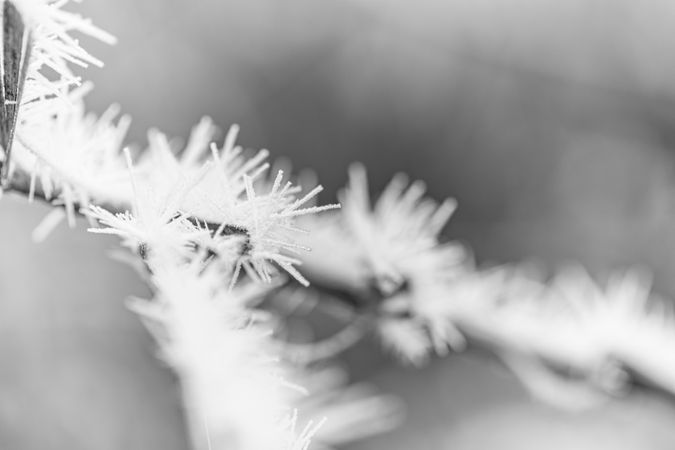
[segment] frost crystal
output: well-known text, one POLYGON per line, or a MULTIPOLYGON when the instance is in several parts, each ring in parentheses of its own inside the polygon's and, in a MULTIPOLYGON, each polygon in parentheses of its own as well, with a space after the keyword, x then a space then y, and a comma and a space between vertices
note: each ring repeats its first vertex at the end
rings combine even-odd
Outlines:
POLYGON ((2 4, 6 11, 9 5, 14 5, 26 30, 29 59, 24 79, 16 81, 23 86, 15 131, 11 129, 12 140, 2 152, 9 151, 13 142, 15 150, 3 168, 3 176, 11 177, 18 169, 30 175, 30 192, 31 198, 36 188, 36 179, 40 179, 42 196, 66 206, 70 222, 74 222, 74 211, 77 204, 87 204, 91 197, 103 194, 112 196, 114 201, 119 195, 118 164, 114 161, 128 125, 128 118, 123 118, 115 124, 116 107, 111 108, 99 119, 84 113, 81 96, 91 87, 72 88, 81 84, 80 79, 74 75, 69 66, 73 64, 83 67, 103 64, 81 48, 77 39, 69 34, 73 32, 90 36, 108 43, 114 43, 114 38, 92 25, 90 21, 63 9, 69 2, 65 0, 8 0, 2 4), (118 184, 115 188, 106 190, 112 181, 118 184))
POLYGON ((424 197, 425 187, 420 181, 409 185, 405 175, 396 175, 371 209, 365 170, 361 165, 351 167, 349 184, 341 196, 342 212, 329 219, 308 222, 311 233, 307 241, 314 251, 305 258, 312 275, 329 283, 352 285, 351 289, 368 295, 374 291, 382 298, 381 309, 389 318, 380 322, 379 331, 386 346, 406 360, 417 363, 422 361, 430 347, 444 353, 448 345, 458 347, 463 344, 463 338, 453 325, 453 317, 448 314, 453 301, 448 294, 450 288, 470 275, 464 249, 455 243, 440 243, 439 234, 456 208, 455 200, 447 200, 440 204, 424 197), (350 266, 355 269, 352 273, 346 272, 350 266), (325 261, 335 261, 329 266, 325 261))
POLYGON ((198 171, 206 158, 210 157, 211 166, 182 200, 179 206, 180 211, 201 229, 210 232, 211 238, 198 244, 216 255, 232 256, 217 259, 227 264, 235 282, 242 268, 250 276, 258 280, 269 282, 276 270, 270 263, 275 263, 304 285, 308 283, 295 267, 301 261, 287 254, 309 250, 295 243, 291 235, 301 231, 293 225, 297 217, 336 208, 338 205, 306 206, 321 190, 320 185, 299 199, 300 187, 284 181, 282 171, 278 172, 272 183, 268 183, 263 177, 269 167, 265 160, 269 154, 265 149, 248 157, 241 147, 235 145, 238 127, 231 128, 221 150, 209 143, 214 133, 213 125, 207 120, 203 120, 194 130, 186 148, 179 155, 175 154, 165 136, 155 132, 151 133, 150 148, 139 164, 140 171, 149 174, 147 182, 160 192, 170 189, 177 181, 198 171))
POLYGON ((82 67, 90 65, 102 66, 103 63, 85 51, 80 45, 78 40, 70 34, 74 32, 90 36, 103 42, 111 44, 115 43, 115 38, 111 35, 93 25, 89 19, 63 9, 71 1, 67 0, 11 0, 21 12, 25 22, 31 30, 31 39, 33 47, 31 61, 27 76, 26 95, 27 101, 47 95, 59 95, 63 87, 69 85, 79 85, 80 79, 69 69, 69 63, 82 67))
POLYGON ((305 433, 297 438, 290 419, 295 413, 292 405, 293 387, 283 379, 283 367, 274 356, 275 349, 266 324, 257 320, 246 306, 247 296, 245 292, 227 290, 217 273, 211 271, 203 272, 196 266, 174 266, 158 269, 152 278, 157 290, 155 300, 134 302, 133 308, 141 314, 161 345, 162 355, 179 375, 190 420, 194 421, 191 427, 195 448, 255 450, 307 448, 293 446, 299 439, 307 443, 313 433, 305 433), (283 442, 288 442, 287 446, 279 446, 283 442))
POLYGON ((132 194, 133 212, 115 214, 96 206, 91 208, 91 216, 101 221, 107 228, 95 232, 121 235, 130 248, 145 245, 150 248, 174 248, 173 254, 180 254, 185 248, 193 248, 225 270, 234 285, 242 268, 251 278, 269 283, 276 272, 273 262, 303 284, 308 283, 295 267, 301 261, 292 255, 309 249, 294 242, 293 233, 304 232, 294 226, 295 218, 340 207, 339 205, 307 206, 323 188, 319 186, 299 198, 301 188, 283 180, 283 172, 278 172, 272 184, 260 179, 269 166, 263 162, 268 152, 263 151, 249 158, 242 155, 240 147, 234 147, 235 126, 230 132, 222 151, 208 145, 215 128, 206 118, 194 130, 186 148, 177 156, 165 136, 157 132, 150 132, 150 147, 135 168, 134 184, 139 187, 132 194))
POLYGON ((41 189, 45 198, 65 205, 69 213, 69 221, 73 224, 77 205, 87 206, 93 199, 115 205, 127 205, 131 199, 131 192, 128 174, 121 151, 130 121, 128 115, 114 121, 119 112, 118 106, 112 106, 100 117, 86 113, 82 97, 90 87, 86 85, 68 94, 72 107, 54 114, 43 115, 39 121, 36 117, 23 125, 18 148, 26 150, 17 154, 17 161, 31 173, 30 198, 37 187, 41 189))

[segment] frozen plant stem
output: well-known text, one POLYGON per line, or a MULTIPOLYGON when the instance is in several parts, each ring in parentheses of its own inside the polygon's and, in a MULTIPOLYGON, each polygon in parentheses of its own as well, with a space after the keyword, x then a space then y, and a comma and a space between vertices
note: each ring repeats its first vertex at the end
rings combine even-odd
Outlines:
MULTIPOLYGON (((342 305, 340 314, 336 316, 344 320, 344 311, 351 311, 353 318, 346 321, 346 326, 334 335, 313 344, 291 345, 284 351, 290 359, 306 363, 333 357, 357 343, 371 328, 377 319, 388 318, 390 313, 386 311, 373 311, 371 306, 382 304, 388 297, 377 289, 371 289, 366 292, 359 292, 322 286, 321 280, 312 280, 311 271, 309 274, 314 288, 321 292, 327 292, 329 297, 342 305)), ((454 325, 459 332, 467 341, 469 348, 480 348, 497 355, 511 351, 510 345, 511 339, 484 317, 467 316, 455 318, 454 325)), ((670 377, 664 377, 661 369, 646 364, 625 365, 620 361, 614 368, 623 372, 633 374, 630 378, 632 385, 666 392, 672 397, 675 392, 675 388, 670 377)), ((30 177, 17 171, 13 177, 7 191, 27 196, 31 193, 30 177)), ((540 360, 542 364, 562 373, 576 369, 567 367, 567 361, 558 359, 552 355, 543 353, 530 355, 530 357, 540 360)), ((212 231, 219 227, 224 234, 242 232, 240 227, 223 227, 208 223, 206 227, 212 231)), ((49 203, 50 201, 39 187, 35 185, 33 197, 49 203)), ((321 302, 327 313, 333 311, 326 302, 321 302)), ((586 368, 580 368, 582 374, 586 368)), ((74 209, 79 212, 79 206, 74 209)), ((611 390, 612 385, 606 387, 611 390)), ((120 206, 115 207, 120 210, 120 206)))
MULTIPOLYGON (((19 195, 26 198, 30 201, 37 200, 55 208, 65 208, 66 206, 58 205, 54 203, 54 196, 48 197, 44 191, 34 179, 22 172, 17 171, 9 180, 3 192, 19 195)), ((204 226, 209 230, 213 232, 217 231, 222 235, 246 235, 246 230, 234 225, 220 225, 212 223, 200 221, 199 219, 188 217, 190 221, 204 226)), ((130 209, 127 205, 98 203, 98 205, 107 210, 117 213, 121 213, 130 209)), ((83 218, 88 218, 82 205, 78 202, 73 202, 73 211, 83 218)))

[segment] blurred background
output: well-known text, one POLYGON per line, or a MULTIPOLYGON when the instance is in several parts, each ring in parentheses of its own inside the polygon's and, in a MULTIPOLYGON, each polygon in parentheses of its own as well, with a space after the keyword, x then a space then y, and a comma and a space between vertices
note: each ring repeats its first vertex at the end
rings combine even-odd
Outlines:
MULTIPOLYGON (((510 261, 535 261, 550 269, 568 261, 581 261, 601 277, 610 268, 638 264, 652 268, 658 293, 675 296, 675 236, 673 194, 675 183, 675 3, 664 0, 419 0, 415 2, 394 0, 90 0, 73 6, 120 39, 115 48, 84 40, 92 53, 106 62, 106 67, 82 73, 97 84, 88 104, 97 113, 116 101, 134 120, 129 140, 145 144, 145 131, 152 126, 184 139, 202 115, 209 115, 225 129, 233 122, 242 126, 239 142, 248 147, 271 149, 273 156, 288 156, 297 168, 314 168, 327 190, 324 200, 329 202, 345 181, 349 163, 360 160, 368 166, 373 191, 379 191, 396 171, 427 181, 432 197, 456 197, 460 206, 445 234, 470 245, 481 266, 510 261)), ((45 244, 33 245, 29 234, 48 210, 7 196, 0 204, 0 447, 11 449, 186 449, 174 376, 154 359, 154 345, 135 317, 125 309, 124 298, 148 293, 129 268, 109 260, 105 253, 116 242, 61 227, 45 244)), ((463 449, 596 448, 599 441, 613 448, 673 448, 675 408, 665 400, 639 395, 581 415, 568 415, 531 402, 516 380, 496 363, 475 354, 452 356, 420 370, 401 367, 384 357, 372 358, 377 346, 368 344, 345 356, 355 378, 368 380, 408 401, 408 421, 397 431, 351 446, 355 449, 463 449)))

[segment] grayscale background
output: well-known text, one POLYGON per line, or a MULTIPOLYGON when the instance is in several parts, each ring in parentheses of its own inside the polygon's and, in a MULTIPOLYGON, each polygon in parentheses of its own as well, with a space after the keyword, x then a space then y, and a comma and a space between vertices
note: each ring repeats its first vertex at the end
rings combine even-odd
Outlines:
MULTIPOLYGON (((533 260, 551 269, 570 261, 581 261, 595 273, 638 263, 653 269, 658 293, 675 295, 674 153, 675 149, 675 3, 665 0, 245 0, 90 0, 73 6, 120 39, 114 48, 84 40, 91 52, 105 61, 107 67, 83 73, 97 84, 88 104, 97 113, 114 101, 135 118, 129 141, 144 143, 146 129, 156 126, 171 135, 184 137, 204 113, 225 128, 234 122, 241 125, 240 143, 252 148, 268 147, 274 156, 289 156, 297 168, 314 168, 327 190, 327 202, 345 182, 348 163, 358 160, 367 164, 375 192, 398 170, 425 180, 433 197, 455 196, 460 206, 445 234, 471 246, 480 264, 533 260)), ((45 244, 33 245, 29 235, 48 209, 8 196, 0 200, 0 449, 167 450, 187 449, 174 376, 156 360, 152 340, 123 303, 131 295, 147 295, 146 289, 129 268, 110 261, 106 253, 116 241, 86 234, 84 223, 74 230, 59 228, 45 244)), ((675 409, 670 401, 639 394, 581 415, 569 415, 532 402, 518 382, 497 363, 481 355, 453 355, 419 370, 403 367, 380 354, 375 344, 366 344, 345 356, 356 380, 365 379, 407 400, 408 420, 399 430, 353 445, 352 449, 670 449, 675 447, 675 409)))

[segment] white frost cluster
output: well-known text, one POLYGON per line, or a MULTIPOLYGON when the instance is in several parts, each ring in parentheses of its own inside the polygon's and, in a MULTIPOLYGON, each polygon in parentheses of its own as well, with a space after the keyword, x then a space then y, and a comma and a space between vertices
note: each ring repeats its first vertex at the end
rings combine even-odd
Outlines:
POLYGON ((185 149, 177 155, 164 135, 155 131, 150 132, 150 148, 144 153, 136 167, 128 162, 133 189, 131 199, 132 211, 114 214, 99 206, 91 206, 90 215, 107 227, 91 231, 120 235, 129 248, 167 251, 180 259, 199 257, 210 259, 235 283, 243 269, 250 278, 269 283, 277 272, 275 264, 303 284, 309 284, 296 268, 301 261, 293 255, 310 249, 296 243, 293 235, 304 232, 295 225, 296 218, 340 207, 336 205, 316 206, 308 205, 321 190, 320 185, 301 197, 301 187, 284 180, 284 173, 279 171, 270 186, 263 176, 268 168, 266 151, 262 151, 251 157, 243 154, 243 150, 235 145, 236 127, 231 128, 222 150, 210 144, 215 129, 209 120, 205 119, 195 128, 185 149))
POLYGON ((72 2, 68 0, 11 0, 20 12, 26 25, 31 31, 32 48, 30 65, 28 71, 24 103, 47 95, 59 95, 65 87, 80 84, 81 80, 71 70, 70 65, 85 67, 92 65, 102 67, 103 63, 82 48, 77 38, 71 36, 73 32, 86 35, 109 44, 115 43, 115 37, 93 25, 90 20, 63 8, 72 2))
POLYGON ((332 216, 308 220, 311 231, 307 241, 313 252, 303 257, 311 275, 325 284, 345 286, 356 294, 379 304, 380 317, 377 325, 384 344, 404 359, 414 363, 423 363, 431 350, 444 354, 448 347, 462 347, 463 339, 448 315, 444 313, 448 306, 448 291, 459 283, 466 283, 470 274, 467 253, 458 243, 441 243, 440 234, 456 207, 456 201, 449 199, 440 204, 424 196, 426 188, 422 182, 409 183, 405 175, 397 175, 371 207, 365 169, 359 165, 351 167, 349 183, 341 197, 342 211, 332 216))
POLYGON ((370 204, 365 172, 360 165, 350 171, 350 181, 341 198, 342 210, 330 216, 308 219, 306 226, 312 230, 307 241, 314 251, 305 257, 307 272, 315 283, 356 299, 357 312, 372 316, 382 343, 403 360, 417 364, 426 361, 431 351, 443 354, 449 347, 459 351, 469 339, 476 345, 487 347, 503 359, 536 396, 559 406, 574 409, 594 404, 627 389, 635 377, 669 392, 675 392, 675 358, 668 349, 675 343, 675 323, 669 302, 652 298, 646 277, 638 271, 614 274, 603 289, 582 269, 562 271, 547 284, 518 267, 503 266, 488 270, 477 270, 462 247, 453 243, 440 243, 439 234, 455 207, 453 200, 439 204, 423 197, 425 187, 420 183, 409 184, 403 176, 394 177, 374 205, 370 204))
POLYGON ((111 202, 120 200, 119 189, 124 190, 118 169, 122 167, 119 150, 129 122, 127 116, 115 121, 119 109, 114 105, 99 118, 85 112, 82 98, 92 88, 73 73, 71 66, 87 67, 91 65, 102 66, 101 62, 83 49, 73 33, 88 36, 110 44, 115 42, 114 37, 94 26, 90 20, 63 9, 70 2, 66 0, 9 0, 16 6, 28 31, 30 49, 28 67, 22 93, 9 172, 30 176, 30 183, 24 183, 23 190, 40 191, 40 195, 57 204, 65 204, 69 219, 73 223, 76 205, 84 204, 103 195, 112 197, 111 202), (116 183, 113 189, 107 183, 116 183))
POLYGON ((131 195, 128 173, 121 154, 122 145, 130 123, 128 115, 118 118, 119 108, 112 105, 100 118, 85 111, 83 97, 91 87, 88 83, 68 93, 69 107, 54 115, 50 113, 39 120, 37 115, 30 121, 24 122, 19 129, 19 149, 27 149, 12 156, 31 172, 31 179, 29 197, 33 197, 37 188, 47 198, 65 206, 70 224, 74 225, 77 205, 87 205, 96 200, 104 199, 108 204, 127 205, 131 195))
POLYGON ((254 316, 247 306, 247 293, 239 290, 230 291, 215 272, 202 273, 196 266, 170 266, 156 270, 152 277, 156 290, 156 297, 150 301, 135 301, 132 308, 141 315, 160 345, 162 356, 179 375, 183 391, 188 420, 193 421, 190 427, 195 448, 216 449, 266 450, 294 449, 300 437, 296 435, 293 418, 292 399, 297 388, 285 382, 283 366, 275 356, 275 347, 264 319, 254 316))
POLYGON ((650 384, 675 393, 675 358, 670 349, 670 343, 675 343, 675 318, 672 313, 672 302, 657 298, 650 294, 650 279, 644 272, 635 269, 612 275, 604 286, 599 285, 582 268, 569 268, 557 274, 548 284, 516 272, 502 277, 503 283, 491 302, 485 302, 471 310, 466 308, 459 325, 479 341, 491 343, 535 395, 566 408, 584 407, 626 390, 635 375, 650 384))

